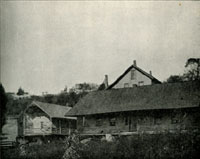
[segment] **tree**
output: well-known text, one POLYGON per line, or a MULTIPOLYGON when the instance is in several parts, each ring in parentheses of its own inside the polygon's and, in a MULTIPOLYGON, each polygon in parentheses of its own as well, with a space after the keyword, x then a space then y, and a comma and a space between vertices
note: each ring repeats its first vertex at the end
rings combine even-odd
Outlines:
POLYGON ((98 90, 105 90, 106 88, 105 84, 103 83, 99 86, 98 90))
POLYGON ((200 80, 200 58, 189 58, 186 62, 185 66, 186 70, 184 74, 182 75, 172 75, 165 81, 168 83, 180 82, 187 81, 200 80))
POLYGON ((171 83, 182 82, 184 81, 183 76, 179 75, 171 75, 166 81, 167 83, 171 83))
POLYGON ((77 93, 88 92, 97 90, 99 86, 97 84, 91 83, 80 83, 78 84, 77 84, 70 89, 69 92, 73 92, 77 93))
POLYGON ((25 94, 24 90, 20 87, 18 90, 17 95, 24 95, 25 94))
POLYGON ((1 130, 2 128, 5 123, 5 115, 6 111, 7 97, 3 86, 0 82, 0 120, 1 118, 0 124, 1 130))
POLYGON ((56 103, 56 99, 57 101, 56 96, 57 95, 50 94, 48 94, 44 96, 44 102, 51 103, 56 103))
POLYGON ((185 79, 185 80, 189 81, 194 80, 200 80, 200 58, 189 58, 186 63, 185 67, 188 69, 186 73, 183 75, 185 79))

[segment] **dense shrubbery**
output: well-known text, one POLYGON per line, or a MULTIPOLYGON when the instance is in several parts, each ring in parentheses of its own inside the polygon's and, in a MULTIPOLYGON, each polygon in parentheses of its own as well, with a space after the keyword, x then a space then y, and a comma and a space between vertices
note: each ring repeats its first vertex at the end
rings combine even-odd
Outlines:
MULTIPOLYGON (((116 137, 113 142, 101 141, 98 139, 94 139, 84 144, 78 142, 71 144, 67 145, 73 145, 73 149, 76 148, 73 152, 71 158, 74 152, 78 154, 73 156, 78 156, 82 159, 120 159, 124 158, 127 159, 194 159, 198 158, 200 150, 200 133, 185 133, 183 134, 165 134, 149 135, 145 134, 126 137, 116 137)), ((26 153, 27 155, 23 157, 19 157, 18 149, 14 149, 7 151, 3 154, 4 158, 13 159, 21 158, 24 159, 61 159, 64 154, 64 149, 66 149, 66 145, 55 143, 49 143, 51 144, 37 145, 33 145, 26 148, 26 153)), ((68 146, 68 151, 69 149, 70 146, 68 146)))
POLYGON ((101 144, 97 141, 92 141, 82 147, 82 150, 79 151, 81 158, 90 159, 92 158, 97 159, 105 158, 103 159, 119 159, 123 158, 130 159, 179 159, 183 158, 192 159, 198 158, 200 150, 200 135, 196 134, 190 134, 168 134, 148 135, 144 135, 146 134, 141 135, 126 137, 121 137, 113 142, 101 142, 101 144))
POLYGON ((19 147, 15 148, 2 150, 2 154, 1 155, 2 159, 61 159, 64 153, 64 143, 60 142, 51 142, 53 143, 48 143, 40 145, 37 144, 33 145, 27 145, 24 147, 25 153, 25 154, 21 151, 23 151, 22 148, 19 147))
POLYGON ((8 101, 6 107, 7 111, 6 114, 9 115, 20 115, 20 114, 27 106, 28 105, 30 104, 32 100, 30 99, 23 99, 15 100, 11 98, 13 97, 9 96, 8 97, 8 101))

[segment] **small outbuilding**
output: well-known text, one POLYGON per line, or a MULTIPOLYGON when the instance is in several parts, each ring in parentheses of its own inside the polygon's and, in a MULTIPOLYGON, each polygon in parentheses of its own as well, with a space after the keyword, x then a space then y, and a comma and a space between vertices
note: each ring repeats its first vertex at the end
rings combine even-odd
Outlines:
POLYGON ((157 84, 138 87, 114 89, 91 92, 80 100, 66 115, 67 117, 73 116, 77 116, 77 128, 81 135, 94 135, 117 134, 151 133, 166 132, 189 131, 194 131, 200 129, 200 81, 193 81, 191 82, 173 83, 157 84))
POLYGON ((52 104, 35 101, 34 101, 26 108, 21 116, 21 120, 18 121, 19 129, 19 135, 20 137, 43 136, 47 136, 51 135, 51 136, 55 135, 57 136, 68 135, 72 133, 76 128, 76 117, 66 117, 65 115, 71 108, 71 107, 52 104))

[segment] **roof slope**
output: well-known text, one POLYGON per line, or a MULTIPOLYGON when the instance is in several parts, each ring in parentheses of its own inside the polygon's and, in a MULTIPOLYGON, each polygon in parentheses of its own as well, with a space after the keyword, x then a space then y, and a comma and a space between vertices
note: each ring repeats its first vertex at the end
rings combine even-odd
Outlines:
POLYGON ((161 82, 150 74, 146 72, 140 68, 134 65, 131 65, 123 74, 116 79, 116 81, 115 81, 110 85, 109 85, 107 89, 110 89, 114 87, 127 73, 133 68, 134 68, 149 78, 154 82, 152 83, 161 83, 161 82))
MULTIPOLYGON (((29 107, 33 106, 37 106, 38 107, 50 116, 50 117, 55 118, 66 118, 65 113, 66 114, 71 108, 72 107, 58 105, 54 104, 40 102, 38 101, 33 101, 29 107)), ((68 117, 67 118, 72 119, 77 119, 74 117, 68 117)))
POLYGON ((200 80, 195 82, 173 83, 159 84, 144 86, 132 88, 127 88, 115 89, 100 91, 92 92, 87 95, 80 100, 66 115, 69 116, 73 116, 86 115, 106 113, 114 112, 131 111, 139 110, 160 109, 172 109, 179 108, 196 107, 200 106, 200 80))

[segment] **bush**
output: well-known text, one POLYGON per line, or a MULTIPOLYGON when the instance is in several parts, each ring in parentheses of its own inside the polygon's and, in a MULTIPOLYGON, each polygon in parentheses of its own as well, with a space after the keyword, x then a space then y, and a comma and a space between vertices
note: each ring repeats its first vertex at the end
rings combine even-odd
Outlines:
POLYGON ((102 158, 107 159, 122 159, 120 158, 129 159, 183 159, 187 158, 188 159, 194 159, 199 156, 200 146, 200 135, 197 133, 190 133, 182 134, 176 133, 178 134, 161 134, 151 135, 145 134, 126 137, 120 137, 113 142, 99 141, 89 141, 86 145, 82 145, 81 149, 79 150, 79 154, 81 158, 88 159, 98 159, 102 158))
POLYGON ((2 156, 0 156, 4 159, 61 159, 64 153, 64 144, 60 142, 51 142, 53 143, 49 143, 40 145, 34 145, 28 146, 30 145, 24 145, 25 153, 24 155, 20 154, 21 151, 20 147, 15 148, 11 149, 8 149, 2 150, 2 156))
POLYGON ((26 155, 20 157, 20 152, 19 148, 4 150, 1 157, 4 159, 63 159, 64 153, 65 155, 64 159, 79 159, 77 158, 85 159, 197 159, 199 155, 200 149, 200 133, 195 133, 179 133, 173 134, 169 133, 149 135, 150 134, 143 134, 131 136, 123 136, 115 137, 115 140, 112 142, 102 141, 98 139, 93 138, 93 139, 83 144, 75 137, 68 137, 65 141, 65 143, 55 142, 39 145, 26 146, 25 149, 26 155))

